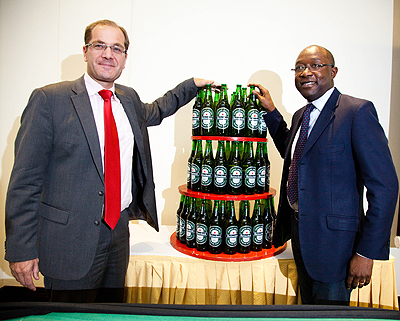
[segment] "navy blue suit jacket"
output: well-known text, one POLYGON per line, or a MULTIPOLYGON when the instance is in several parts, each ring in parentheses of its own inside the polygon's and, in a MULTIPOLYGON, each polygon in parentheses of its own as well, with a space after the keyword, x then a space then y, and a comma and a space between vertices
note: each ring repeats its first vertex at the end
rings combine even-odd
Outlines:
MULTIPOLYGON (((387 139, 379 122, 375 108, 371 102, 342 94, 335 89, 322 111, 309 136, 299 163, 298 203, 299 207, 299 236, 303 259, 308 272, 313 279, 323 282, 338 282, 345 279, 349 260, 355 252, 372 259, 388 260, 390 231, 398 195, 398 180, 389 149, 387 139), (368 209, 364 214, 363 203, 364 185, 367 192, 368 209)), ((291 215, 292 211, 288 203, 286 190, 291 156, 291 150, 295 134, 300 125, 305 106, 294 114, 290 131, 277 109, 269 113, 265 117, 269 132, 284 161, 276 226, 274 233, 274 244, 279 247, 290 238, 291 215)))

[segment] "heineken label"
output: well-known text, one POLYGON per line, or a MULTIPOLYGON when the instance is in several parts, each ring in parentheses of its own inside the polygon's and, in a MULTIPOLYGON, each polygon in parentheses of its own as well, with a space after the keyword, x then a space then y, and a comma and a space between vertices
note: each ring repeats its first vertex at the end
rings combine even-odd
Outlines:
POLYGON ((213 247, 217 247, 221 245, 222 241, 222 229, 221 227, 216 225, 212 225, 211 227, 210 225, 209 238, 209 245, 213 247))
POLYGON ((207 243, 208 239, 208 229, 206 225, 201 223, 197 223, 196 226, 196 243, 201 245, 207 243))
POLYGON ((267 130, 267 126, 264 119, 263 115, 267 114, 268 113, 264 110, 259 112, 258 123, 258 131, 261 133, 266 131, 267 130))
POLYGON ((261 245, 263 242, 263 237, 264 233, 263 228, 263 224, 256 224, 253 228, 253 235, 252 240, 253 238, 253 243, 257 245, 261 245))
POLYGON ((213 108, 207 107, 205 108, 203 108, 201 114, 201 124, 203 129, 210 129, 213 127, 214 123, 214 113, 212 109, 213 108))
POLYGON ((218 108, 216 112, 216 127, 219 129, 227 129, 229 125, 229 110, 225 107, 220 107, 222 108, 218 108))
POLYGON ((229 177, 229 183, 233 188, 237 188, 241 187, 242 183, 242 168, 239 166, 232 166, 234 167, 230 168, 229 177))
POLYGON ((259 119, 259 113, 257 109, 252 109, 250 110, 249 110, 247 115, 248 119, 247 126, 250 130, 254 131, 258 130, 259 124, 258 117, 259 119))
POLYGON ((199 182, 200 178, 200 168, 197 164, 193 163, 192 162, 191 171, 191 180, 192 184, 195 184, 199 182))
POLYGON ((264 166, 262 166, 258 168, 257 173, 257 185, 262 187, 265 186, 266 169, 266 167, 264 166))
POLYGON ((217 187, 223 187, 226 185, 227 181, 227 168, 224 166, 216 166, 214 170, 214 185, 217 187))
POLYGON ((265 226, 265 239, 267 242, 271 242, 272 240, 272 223, 267 223, 265 226))
POLYGON ((250 188, 251 188, 255 187, 256 179, 256 167, 254 166, 249 166, 245 171, 245 185, 250 188))
POLYGON ((191 181, 191 177, 192 173, 191 174, 192 169, 191 162, 188 162, 187 171, 187 182, 190 182, 191 181))
POLYGON ((186 231, 185 226, 186 228, 186 223, 184 219, 182 218, 180 218, 180 230, 179 235, 183 237, 185 234, 186 236, 186 231))
POLYGON ((203 186, 207 186, 211 185, 212 181, 212 167, 208 165, 202 165, 201 180, 201 185, 203 186))
POLYGON ((179 237, 180 229, 180 216, 178 213, 176 216, 176 231, 177 237, 179 237))
POLYGON ((243 108, 237 108, 233 110, 232 115, 232 127, 236 130, 241 130, 245 128, 245 112, 243 108))
POLYGON ((245 247, 250 245, 251 243, 251 226, 249 225, 245 225, 239 228, 239 243, 240 245, 245 247))
POLYGON ((225 235, 225 241, 226 245, 230 247, 234 247, 237 245, 238 239, 238 227, 234 225, 227 227, 225 235))
POLYGON ((194 108, 193 110, 192 119, 192 129, 196 129, 199 128, 200 124, 200 112, 199 110, 194 108))
POLYGON ((186 239, 187 241, 191 241, 195 239, 196 231, 196 227, 194 222, 188 220, 187 222, 186 229, 186 239))

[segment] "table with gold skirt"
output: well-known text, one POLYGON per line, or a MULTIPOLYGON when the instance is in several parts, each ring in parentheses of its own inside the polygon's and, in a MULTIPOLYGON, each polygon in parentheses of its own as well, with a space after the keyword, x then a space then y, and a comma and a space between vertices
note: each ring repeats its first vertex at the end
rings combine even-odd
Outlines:
MULTIPOLYGON (((252 261, 232 262, 216 261, 193 258, 182 254, 170 247, 168 235, 173 232, 173 227, 162 227, 159 237, 164 240, 158 244, 151 232, 141 237, 131 237, 131 255, 126 278, 126 302, 135 303, 160 304, 183 304, 260 305, 270 304, 281 305, 301 304, 297 276, 297 271, 291 251, 290 242, 284 252, 273 257, 252 261)), ((375 261, 371 282, 368 286, 353 290, 351 296, 351 306, 371 307, 399 310, 395 280, 394 257, 387 261, 375 261)), ((136 236, 146 227, 135 226, 133 229, 136 236)))

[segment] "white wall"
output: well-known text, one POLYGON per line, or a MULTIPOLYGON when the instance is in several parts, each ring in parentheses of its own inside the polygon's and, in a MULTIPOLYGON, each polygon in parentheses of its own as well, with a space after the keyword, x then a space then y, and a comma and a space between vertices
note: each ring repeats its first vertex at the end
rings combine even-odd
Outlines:
MULTIPOLYGON (((298 54, 306 45, 317 44, 327 47, 334 54, 339 71, 335 84, 341 92, 372 100, 375 104, 384 129, 388 134, 392 58, 393 0, 303 0, 246 0, 205 0, 201 1, 181 0, 162 1, 158 0, 120 0, 112 2, 103 0, 0 0, 0 162, 0 223, 4 221, 4 200, 13 161, 13 144, 19 124, 19 118, 33 88, 57 81, 76 79, 86 70, 82 55, 83 33, 85 26, 96 20, 105 18, 113 20, 127 29, 131 42, 127 66, 119 82, 134 87, 144 101, 150 102, 181 81, 192 76, 210 78, 222 83, 227 83, 231 92, 237 84, 247 84, 250 80, 260 82, 270 90, 277 106, 290 123, 291 114, 305 103, 295 88, 291 69, 298 54)), ((164 121, 162 125, 150 129, 158 209, 161 224, 173 225, 179 196, 177 186, 186 183, 186 163, 191 146, 190 138, 191 110, 189 106, 164 121)), ((272 187, 279 188, 282 161, 271 143, 269 147, 272 169, 272 187)), ((0 245, 0 279, 9 277, 8 265, 2 258, 5 252, 0 245)), ((5 239, 4 224, 0 224, 0 243, 5 239)))

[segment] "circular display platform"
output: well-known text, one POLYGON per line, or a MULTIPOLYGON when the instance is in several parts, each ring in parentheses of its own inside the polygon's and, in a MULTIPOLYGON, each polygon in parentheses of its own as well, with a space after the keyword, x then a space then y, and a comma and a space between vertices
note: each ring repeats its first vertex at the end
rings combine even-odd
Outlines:
POLYGON ((261 194, 257 194, 247 195, 243 194, 237 195, 223 194, 205 193, 193 191, 187 188, 187 185, 182 185, 178 187, 180 194, 191 197, 195 198, 215 200, 230 200, 234 201, 247 200, 251 200, 262 199, 273 198, 276 194, 276 189, 270 188, 268 192, 261 194))
POLYGON ((267 138, 247 137, 241 137, 221 136, 191 136, 192 140, 214 140, 219 141, 217 140, 230 141, 237 141, 242 142, 246 141, 261 142, 267 142, 268 140, 267 138))
POLYGON ((277 255, 281 253, 285 250, 287 245, 286 243, 282 246, 277 248, 273 247, 273 245, 271 249, 263 249, 257 252, 253 251, 245 254, 237 253, 233 255, 223 254, 225 253, 216 254, 212 254, 207 251, 204 252, 198 251, 194 248, 190 248, 180 242, 176 237, 176 231, 170 237, 170 242, 173 247, 180 252, 187 255, 197 258, 216 261, 224 261, 231 262, 250 261, 263 259, 277 255))

